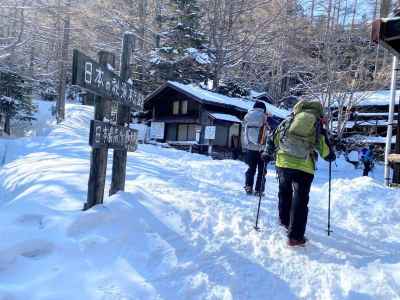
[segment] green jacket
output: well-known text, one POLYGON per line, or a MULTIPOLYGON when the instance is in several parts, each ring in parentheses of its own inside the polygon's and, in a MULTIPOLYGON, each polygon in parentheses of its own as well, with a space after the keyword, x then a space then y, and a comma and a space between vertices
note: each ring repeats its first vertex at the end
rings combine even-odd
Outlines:
MULTIPOLYGON (((286 153, 279 149, 279 133, 275 132, 273 139, 275 149, 278 149, 276 156, 276 167, 283 168, 293 169, 302 171, 311 174, 315 174, 317 154, 308 156, 310 157, 306 160, 297 158, 290 155, 286 153)), ((323 158, 325 158, 330 154, 330 149, 325 139, 324 135, 320 134, 319 141, 315 148, 323 158)))

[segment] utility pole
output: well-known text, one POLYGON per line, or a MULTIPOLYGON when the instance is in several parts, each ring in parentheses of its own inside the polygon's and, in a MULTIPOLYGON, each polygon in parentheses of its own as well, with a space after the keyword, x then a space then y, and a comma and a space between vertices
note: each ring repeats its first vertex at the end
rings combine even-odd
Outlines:
MULTIPOLYGON (((109 194, 112 195, 120 191, 124 191, 125 189, 126 168, 127 160, 127 150, 116 150, 115 148, 113 156, 112 182, 109 194)), ((133 33, 128 32, 124 34, 122 49, 120 71, 120 76, 124 81, 128 80, 130 73, 130 63, 132 54, 135 47, 135 37, 133 33)), ((130 114, 131 111, 129 107, 119 104, 118 106, 117 125, 124 126, 129 122, 130 114)))

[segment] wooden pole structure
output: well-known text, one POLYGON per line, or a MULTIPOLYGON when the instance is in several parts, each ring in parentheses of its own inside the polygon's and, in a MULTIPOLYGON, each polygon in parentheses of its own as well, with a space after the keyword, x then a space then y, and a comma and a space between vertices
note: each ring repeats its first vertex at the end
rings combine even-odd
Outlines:
MULTIPOLYGON (((97 149, 92 149, 91 158, 91 163, 88 187, 87 203, 83 206, 85 211, 96 205, 103 203, 105 183, 107 164, 108 148, 101 148, 97 149)), ((96 96, 95 107, 95 120, 103 121, 104 117, 110 118, 111 108, 111 103, 107 98, 96 96)), ((98 54, 100 65, 106 67, 108 64, 114 67, 115 65, 115 55, 112 53, 104 51, 100 51, 98 54)))
POLYGON ((387 130, 386 147, 385 152, 385 156, 384 181, 386 186, 390 186, 390 169, 389 156, 391 151, 392 143, 393 126, 394 112, 396 98, 397 78, 398 59, 397 56, 393 56, 392 76, 391 87, 391 100, 389 110, 389 114, 387 130))
MULTIPOLYGON (((125 189, 126 168, 127 160, 127 150, 114 150, 113 159, 112 177, 112 181, 110 190, 109 194, 112 195, 120 191, 124 191, 125 189)), ((133 50, 135 46, 135 37, 133 33, 128 32, 124 34, 120 70, 120 77, 125 81, 127 81, 129 77, 129 71, 130 61, 133 50)), ((118 106, 117 125, 123 126, 129 122, 130 114, 131 111, 129 107, 119 104, 118 106)))
MULTIPOLYGON (((400 98, 399 101, 397 108, 397 119, 396 134, 396 138, 395 153, 399 155, 400 153, 400 98)), ((398 184, 400 184, 400 164, 398 163, 394 163, 394 170, 393 179, 393 183, 398 184)))

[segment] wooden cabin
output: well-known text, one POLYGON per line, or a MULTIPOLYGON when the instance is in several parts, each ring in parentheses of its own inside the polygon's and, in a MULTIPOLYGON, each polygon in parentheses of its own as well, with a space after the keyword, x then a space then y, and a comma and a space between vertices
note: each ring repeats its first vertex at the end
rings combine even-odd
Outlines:
MULTIPOLYGON (((366 144, 372 144, 381 145, 385 144, 386 139, 389 111, 389 107, 391 99, 390 90, 381 90, 383 91, 369 92, 371 93, 365 92, 365 97, 358 101, 358 103, 352 107, 352 111, 346 124, 344 135, 346 138, 357 136, 366 144)), ((393 125, 393 136, 396 136, 399 113, 399 108, 398 101, 396 101, 393 125)), ((400 95, 400 91, 398 91, 396 95, 400 95)), ((394 137, 393 144, 396 142, 394 137)), ((336 122, 333 125, 335 129, 336 122)))
MULTIPOLYGON (((230 152, 241 149, 241 121, 245 115, 253 106, 255 101, 251 99, 235 98, 212 92, 193 85, 188 85, 169 81, 147 97, 144 104, 145 110, 150 111, 148 119, 152 124, 157 124, 160 130, 165 132, 159 136, 159 140, 173 145, 182 145, 186 144, 195 145, 200 148, 200 152, 204 152, 209 146, 213 146, 213 151, 222 152, 230 152), (213 139, 210 139, 210 134, 213 139)), ((277 108, 266 102, 267 110, 277 119, 283 119, 289 112, 277 108)))

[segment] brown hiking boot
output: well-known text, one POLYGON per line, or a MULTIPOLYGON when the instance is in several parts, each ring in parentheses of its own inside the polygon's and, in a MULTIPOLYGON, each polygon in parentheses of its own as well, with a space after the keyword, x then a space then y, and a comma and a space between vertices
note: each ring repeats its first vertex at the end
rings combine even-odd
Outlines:
POLYGON ((304 247, 307 241, 307 239, 305 238, 299 240, 295 239, 290 239, 289 237, 287 244, 289 245, 287 246, 294 247, 299 246, 304 247))

